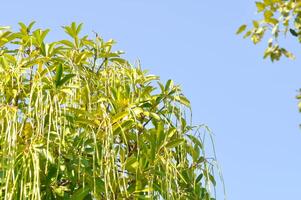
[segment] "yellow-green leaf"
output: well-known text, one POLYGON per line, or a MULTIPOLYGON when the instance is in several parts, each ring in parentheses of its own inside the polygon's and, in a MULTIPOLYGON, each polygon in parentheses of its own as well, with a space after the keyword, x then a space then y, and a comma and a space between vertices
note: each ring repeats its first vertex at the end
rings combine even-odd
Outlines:
POLYGON ((265 8, 266 7, 264 3, 260 2, 256 2, 257 11, 260 12, 262 12, 265 8))
POLYGON ((236 34, 239 34, 245 31, 247 27, 247 25, 243 24, 245 25, 241 25, 236 32, 236 34))

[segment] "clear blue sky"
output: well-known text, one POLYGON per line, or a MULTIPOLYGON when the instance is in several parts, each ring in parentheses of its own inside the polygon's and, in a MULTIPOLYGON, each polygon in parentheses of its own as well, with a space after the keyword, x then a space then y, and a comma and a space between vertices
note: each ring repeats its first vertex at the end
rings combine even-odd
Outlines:
POLYGON ((17 22, 22 21, 27 23, 32 20, 36 20, 41 27, 52 28, 50 39, 61 39, 63 32, 59 27, 74 21, 85 23, 84 29, 86 33, 98 32, 106 39, 113 38, 118 41, 117 48, 127 52, 126 57, 130 60, 141 59, 143 67, 149 69, 151 73, 158 74, 165 80, 171 78, 181 85, 193 105, 193 122, 198 123, 206 123, 214 131, 219 162, 223 170, 229 200, 266 200, 301 199, 301 131, 299 127, 301 116, 298 112, 296 96, 298 90, 301 86, 301 55, 300 46, 288 40, 285 44, 297 54, 297 61, 284 60, 274 64, 262 59, 264 45, 254 46, 250 41, 244 40, 234 34, 239 25, 255 17, 255 8, 253 0, 206 1, 196 0, 179 1, 173 0, 115 0, 103 1, 99 0, 71 1, 56 0, 42 1, 25 0, 27 1, 1 1, 0 24, 17 26, 17 22))

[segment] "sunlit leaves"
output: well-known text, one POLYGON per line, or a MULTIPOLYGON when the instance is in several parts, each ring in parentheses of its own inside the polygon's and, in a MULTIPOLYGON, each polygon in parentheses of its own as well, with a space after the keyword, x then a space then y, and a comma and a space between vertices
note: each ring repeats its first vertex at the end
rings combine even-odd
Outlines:
POLYGON ((28 25, 21 22, 19 32, 13 32, 7 27, 0 27, 0 156, 3 157, 0 162, 0 188, 5 188, 5 192, 0 193, 4 199, 172 199, 202 199, 209 200, 213 195, 209 193, 210 187, 216 184, 204 152, 204 141, 194 134, 199 131, 190 125, 186 116, 190 109, 190 103, 177 84, 170 80, 165 83, 160 82, 159 77, 142 70, 140 64, 132 66, 122 57, 123 51, 112 51, 115 40, 104 41, 97 33, 91 40, 88 36, 79 36, 83 25, 74 23, 63 28, 71 40, 65 39, 50 43, 44 41, 50 30, 34 29, 34 21, 28 25))
POLYGON ((278 60, 283 56, 288 57, 286 58, 294 59, 294 55, 284 48, 280 46, 278 42, 280 36, 285 36, 289 35, 295 38, 300 42, 301 41, 301 37, 299 33, 301 28, 300 13, 300 3, 293 0, 264 0, 255 2, 257 8, 257 12, 261 14, 262 16, 260 20, 253 21, 253 28, 251 28, 245 33, 244 38, 250 37, 254 44, 260 43, 266 32, 272 33, 270 39, 268 43, 268 46, 264 53, 264 58, 269 58, 273 61, 278 60))
MULTIPOLYGON (((258 13, 261 13, 262 15, 261 19, 256 21, 255 24, 253 20, 253 28, 250 29, 245 33, 244 38, 250 37, 254 44, 256 44, 261 41, 267 31, 272 34, 268 40, 268 45, 264 52, 264 58, 269 58, 272 62, 280 60, 283 56, 291 59, 295 59, 295 56, 288 50, 280 45, 279 42, 282 38, 280 37, 291 37, 292 39, 296 39, 299 44, 301 41, 301 2, 293 0, 265 0, 261 1, 255 2, 257 9, 258 13), (260 34, 258 34, 260 29, 260 34)), ((239 28, 241 33, 245 29, 239 28)), ((241 26, 244 27, 245 25, 241 26)))
POLYGON ((77 25, 74 21, 73 23, 72 21, 71 26, 63 26, 64 29, 67 34, 73 38, 79 37, 78 36, 82 28, 83 23, 82 25, 82 23, 77 26, 77 25))

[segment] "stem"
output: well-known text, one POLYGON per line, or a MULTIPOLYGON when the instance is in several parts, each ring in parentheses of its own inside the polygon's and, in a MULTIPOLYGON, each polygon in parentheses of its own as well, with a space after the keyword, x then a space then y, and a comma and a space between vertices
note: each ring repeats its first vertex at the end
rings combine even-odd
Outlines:
POLYGON ((104 58, 103 62, 102 62, 97 71, 96 74, 98 74, 100 70, 103 66, 107 60, 107 58, 104 58))

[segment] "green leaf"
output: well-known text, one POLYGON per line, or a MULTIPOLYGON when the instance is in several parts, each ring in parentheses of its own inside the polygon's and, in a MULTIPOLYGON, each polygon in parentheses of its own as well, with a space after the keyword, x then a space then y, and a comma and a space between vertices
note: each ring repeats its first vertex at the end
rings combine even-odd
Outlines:
POLYGON ((80 23, 77 28, 76 31, 77 36, 78 35, 82 29, 83 24, 81 23, 80 23))
POLYGON ((121 120, 130 114, 129 113, 128 111, 123 111, 125 112, 121 112, 113 116, 112 121, 113 124, 120 120, 121 120))
POLYGON ((72 48, 74 48, 74 45, 71 41, 67 40, 61 40, 60 43, 72 48))
POLYGON ((262 12, 265 8, 266 7, 264 3, 260 2, 254 2, 256 3, 257 11, 257 12, 261 13, 259 12, 262 12))
POLYGON ((158 146, 162 144, 166 136, 166 135, 164 131, 164 123, 161 121, 160 120, 156 128, 156 140, 157 138, 156 142, 158 145, 158 146))
POLYGON ((165 87, 165 91, 168 92, 173 86, 173 80, 169 79, 166 84, 165 87))
POLYGON ((197 177, 195 182, 198 183, 199 183, 203 176, 202 172, 201 174, 197 175, 199 176, 197 177))
POLYGON ((56 187, 54 190, 54 191, 58 196, 63 197, 64 197, 66 191, 68 191, 68 188, 65 186, 58 186, 60 187, 56 187))
POLYGON ((260 27, 259 26, 259 22, 255 20, 253 20, 253 26, 256 28, 260 27))
POLYGON ((57 166, 53 164, 54 165, 50 165, 48 171, 48 173, 46 175, 46 183, 47 185, 51 183, 52 178, 54 178, 56 176, 57 168, 56 169, 57 166))
POLYGON ((75 33, 77 32, 77 26, 75 22, 72 22, 71 24, 71 28, 74 34, 75 33))
POLYGON ((190 107, 190 102, 186 97, 181 95, 182 96, 176 96, 174 97, 176 101, 177 101, 182 104, 188 107, 190 107))
POLYGON ((132 109, 132 113, 136 114, 135 115, 135 116, 140 115, 143 111, 144 110, 140 107, 136 107, 132 109))
POLYGON ((57 85, 57 87, 61 86, 75 76, 75 74, 70 74, 66 75, 63 79, 61 79, 57 85))
POLYGON ((266 19, 266 22, 274 25, 276 25, 280 22, 275 18, 271 17, 271 18, 266 19))
POLYGON ((8 26, 0 26, 0 31, 4 30, 8 30, 12 27, 8 26))
POLYGON ((70 37, 74 38, 76 36, 74 32, 73 31, 70 26, 63 26, 63 27, 65 31, 70 37))
POLYGON ((115 58, 111 58, 110 60, 111 62, 115 62, 119 64, 124 65, 128 64, 128 63, 125 59, 116 57, 115 58))
POLYGON ((247 31, 243 37, 244 39, 248 37, 252 34, 252 31, 247 31))
POLYGON ((58 66, 57 64, 56 72, 55 81, 55 85, 58 86, 61 80, 62 75, 63 71, 63 66, 64 65, 60 64, 58 66))
POLYGON ((80 188, 76 190, 73 194, 71 198, 71 200, 83 200, 89 193, 90 189, 86 186, 85 188, 80 188))
POLYGON ((20 27, 20 31, 24 34, 27 34, 27 28, 25 24, 21 22, 18 23, 20 27))
POLYGON ((104 181, 100 178, 96 178, 96 186, 97 192, 102 193, 100 192, 105 192, 105 185, 104 181))
POLYGON ((153 112, 151 112, 149 113, 150 117, 151 117, 157 120, 160 120, 161 119, 159 115, 153 112))
POLYGON ((134 156, 130 156, 132 157, 129 157, 126 161, 125 165, 126 169, 132 172, 135 172, 137 169, 139 165, 139 163, 136 157, 134 156))
POLYGON ((197 161, 197 164, 204 163, 202 162, 206 161, 204 157, 200 157, 197 161))
POLYGON ((286 56, 287 58, 291 59, 295 59, 295 56, 290 52, 283 48, 280 49, 280 50, 282 54, 286 56))
POLYGON ((243 24, 245 25, 242 25, 237 29, 236 34, 239 34, 245 31, 247 27, 247 25, 243 24))
POLYGON ((124 131, 125 131, 130 128, 131 128, 131 125, 132 127, 134 121, 131 119, 127 120, 126 120, 120 123, 115 123, 112 128, 114 134, 117 134, 121 132, 124 133, 124 131))
POLYGON ((36 22, 34 21, 33 21, 28 25, 27 30, 28 32, 31 31, 32 28, 36 22))
POLYGON ((266 10, 264 13, 264 17, 267 22, 269 21, 269 19, 273 17, 273 12, 269 10, 266 10))
POLYGON ((178 146, 184 142, 186 140, 182 139, 177 139, 173 140, 169 142, 164 146, 167 148, 173 148, 178 146))
POLYGON ((290 28, 289 30, 292 35, 296 37, 298 37, 298 33, 293 29, 290 28))
POLYGON ((203 148, 203 144, 202 143, 198 138, 194 136, 189 134, 190 135, 187 135, 188 138, 196 145, 197 145, 202 149, 203 148))
POLYGON ((209 173, 209 178, 211 182, 214 186, 216 186, 216 182, 214 177, 210 174, 209 173))

